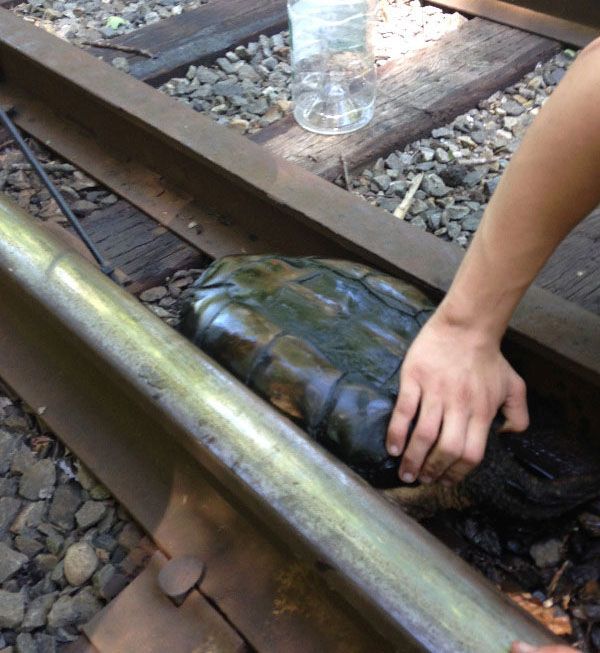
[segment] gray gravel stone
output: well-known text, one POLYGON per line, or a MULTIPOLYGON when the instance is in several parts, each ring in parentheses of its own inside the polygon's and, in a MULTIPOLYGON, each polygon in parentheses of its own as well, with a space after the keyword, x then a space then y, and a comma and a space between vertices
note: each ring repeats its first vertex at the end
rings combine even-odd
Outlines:
POLYGON ((128 523, 123 528, 119 534, 117 540, 118 544, 130 551, 138 545, 143 535, 139 528, 133 523, 128 523))
POLYGON ((459 205, 450 205, 444 210, 442 218, 445 226, 448 226, 448 223, 452 221, 460 221, 464 219, 469 215, 470 211, 468 207, 459 205))
POLYGON ((83 217, 90 214, 98 208, 95 203, 87 200, 78 200, 71 205, 71 208, 76 215, 83 217))
POLYGON ((2 497, 0 500, 0 537, 2 537, 9 529, 20 510, 22 501, 13 497, 2 497))
POLYGON ((82 624, 89 620, 101 607, 100 603, 89 588, 85 588, 77 594, 73 596, 65 595, 61 596, 54 604, 48 614, 47 621, 49 627, 55 629, 82 624))
POLYGON ((55 638, 50 635, 43 633, 36 633, 34 637, 36 643, 37 649, 37 653, 57 653, 57 646, 55 638))
POLYGON ((455 133, 453 129, 446 127, 443 127, 432 130, 432 137, 436 139, 449 138, 455 138, 455 133))
POLYGON ((10 468, 13 456, 17 449, 18 438, 15 435, 1 429, 0 430, 0 474, 6 474, 10 468))
POLYGON ((478 227, 481 220, 482 215, 472 215, 463 220, 461 224, 462 228, 466 231, 475 232, 478 227))
POLYGON ((373 178, 374 183, 382 190, 385 191, 390 187, 391 180, 389 176, 385 174, 381 175, 378 175, 373 178))
POLYGON ((98 564, 98 560, 95 551, 89 543, 85 542, 77 542, 69 547, 66 552, 64 560, 64 576, 71 586, 79 586, 85 583, 93 574, 98 564))
POLYGON ((31 503, 26 503, 18 514, 9 530, 15 534, 19 534, 26 529, 31 528, 35 528, 43 521, 46 511, 46 504, 44 500, 31 503))
POLYGON ((12 497, 16 496, 18 487, 18 483, 17 478, 12 476, 0 478, 0 497, 12 497))
POLYGON ((121 592, 126 586, 128 582, 127 577, 118 571, 115 566, 111 564, 107 564, 94 575, 94 586, 101 597, 109 601, 121 592))
POLYGON ((489 197, 490 196, 495 192, 495 191, 497 187, 500 180, 500 177, 497 176, 493 178, 484 182, 484 187, 489 197))
POLYGON ((25 498, 34 501, 38 499, 46 499, 51 497, 53 493, 56 480, 56 470, 53 461, 48 459, 44 459, 36 462, 25 470, 21 478, 19 489, 19 494, 25 498))
POLYGON ((28 633, 21 633, 17 636, 15 646, 16 653, 38 653, 36 644, 32 636, 28 633))
POLYGON ((422 217, 418 216, 411 221, 411 224, 416 227, 426 230, 427 229, 427 225, 425 221, 422 217))
POLYGON ((563 543, 557 539, 551 539, 539 542, 533 544, 530 549, 530 554, 538 567, 542 568, 555 566, 559 563, 562 557, 563 543))
POLYGON ((396 180, 391 183, 388 190, 400 196, 404 196, 404 195, 408 189, 408 183, 404 180, 396 180))
POLYGON ((419 198, 413 199, 410 209, 410 213, 413 215, 418 215, 423 212, 427 210, 429 205, 426 202, 419 198))
POLYGON ((66 530, 71 530, 74 525, 74 516, 81 503, 81 493, 75 483, 68 483, 57 487, 53 497, 48 517, 51 522, 66 530))
POLYGON ((28 557, 33 557, 43 550, 44 545, 35 538, 25 535, 19 535, 14 538, 15 547, 25 555, 28 557))
POLYGON ((130 67, 128 62, 125 57, 114 57, 111 62, 112 66, 126 73, 130 72, 130 67))
MULTIPOLYGON (((195 76, 201 84, 207 84, 211 85, 217 82, 220 78, 218 74, 213 70, 207 67, 203 66, 199 66, 196 71, 195 76)), ((242 70, 245 68, 241 65, 240 70, 242 70)))
POLYGON ((426 194, 435 197, 442 197, 448 194, 450 190, 444 183, 440 177, 436 174, 426 174, 422 182, 421 187, 426 194))
POLYGON ((563 68, 555 68, 544 73, 544 81, 547 85, 552 86, 558 84, 562 79, 566 73, 566 70, 563 68))
POLYGON ((37 460, 33 452, 29 448, 24 445, 21 445, 13 457, 10 470, 14 474, 23 474, 28 469, 35 464, 37 460))
POLYGON ((0 628, 9 628, 14 629, 18 628, 22 621, 24 616, 25 604, 25 600, 24 595, 20 592, 14 593, 0 590, 0 628))
POLYGON ((10 578, 22 568, 28 561, 27 555, 14 550, 0 541, 0 583, 3 583, 10 578))
POLYGON ((450 238, 454 240, 455 239, 461 234, 461 227, 459 223, 455 222, 450 222, 447 226, 447 233, 450 238))
POLYGON ((158 286, 146 290, 141 293, 140 296, 141 301, 146 302, 154 302, 160 300, 168 294, 168 290, 163 286, 158 286))
POLYGON ((54 568, 55 568, 59 561, 58 557, 55 555, 47 553, 41 553, 34 557, 34 562, 38 570, 43 573, 52 572, 54 568))
POLYGON ((57 597, 57 593, 51 593, 47 594, 44 594, 33 599, 28 606, 21 627, 22 631, 31 631, 43 627, 46 623, 46 617, 57 597))
POLYGON ((102 502, 94 501, 86 501, 83 505, 75 514, 76 520, 78 525, 81 529, 85 530, 92 526, 100 521, 106 512, 106 507, 102 502))

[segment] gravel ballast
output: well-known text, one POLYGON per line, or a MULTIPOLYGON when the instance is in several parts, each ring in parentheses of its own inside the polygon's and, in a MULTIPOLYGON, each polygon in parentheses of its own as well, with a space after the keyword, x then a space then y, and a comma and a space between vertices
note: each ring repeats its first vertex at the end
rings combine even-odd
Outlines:
POLYGON ((61 645, 77 639, 80 627, 122 590, 137 573, 145 558, 152 553, 153 547, 104 487, 64 448, 39 420, 39 410, 30 410, 20 401, 9 397, 0 387, 0 652, 17 652, 54 653, 61 645))
MULTIPOLYGON (((220 58, 211 66, 189 66, 185 77, 171 79, 160 87, 163 92, 191 106, 195 110, 211 117, 219 124, 229 126, 243 133, 253 134, 292 112, 291 93, 291 77, 289 32, 284 31, 272 36, 261 35, 258 40, 235 48, 220 58)), ((431 6, 422 6, 420 2, 412 0, 408 2, 382 3, 375 26, 375 52, 377 65, 381 65, 432 44, 445 34, 456 29, 467 19, 459 14, 446 12, 431 6)))
MULTIPOLYGON (((361 173, 352 177, 351 190, 370 202, 402 217, 412 225, 463 247, 467 246, 478 226, 486 206, 513 154, 517 149, 527 129, 576 56, 574 51, 566 50, 546 62, 540 64, 515 85, 495 93, 469 112, 458 117, 451 123, 432 130, 431 135, 407 146, 402 150, 390 152, 361 173), (406 215, 401 210, 400 205, 411 186, 418 187, 406 215)), ((345 179, 340 176, 335 183, 345 187, 345 179)))
MULTIPOLYGON (((31 214, 45 221, 53 222, 63 225, 67 222, 57 205, 21 153, 10 141, 0 152, 0 191, 4 192, 22 208, 31 214)), ((33 139, 28 139, 28 143, 43 165, 46 172, 61 192, 77 217, 84 217, 94 211, 112 206, 118 201, 117 197, 85 174, 52 153, 33 139)))
POLYGON ((123 0, 87 0, 82 2, 59 0, 32 0, 17 5, 13 10, 18 15, 60 38, 79 44, 103 40, 131 32, 141 27, 178 15, 187 10, 194 9, 208 2, 208 0, 140 0, 136 2, 127 2, 123 0))

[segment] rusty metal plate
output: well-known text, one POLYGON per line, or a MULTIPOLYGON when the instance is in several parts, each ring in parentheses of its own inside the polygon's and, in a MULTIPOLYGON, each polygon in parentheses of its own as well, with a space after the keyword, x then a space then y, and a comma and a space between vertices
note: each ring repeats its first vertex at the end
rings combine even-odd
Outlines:
POLYGON ((594 0, 517 0, 508 2, 504 0, 431 0, 434 5, 491 20, 551 38, 583 48, 600 35, 600 13, 598 3, 594 0))
POLYGON ((93 646, 101 653, 163 653, 171 651, 175 653, 241 653, 248 648, 238 634, 198 591, 191 592, 180 606, 176 606, 161 590, 158 578, 169 562, 165 556, 158 552, 150 560, 146 568, 111 602, 89 622, 84 626, 83 631, 93 646))

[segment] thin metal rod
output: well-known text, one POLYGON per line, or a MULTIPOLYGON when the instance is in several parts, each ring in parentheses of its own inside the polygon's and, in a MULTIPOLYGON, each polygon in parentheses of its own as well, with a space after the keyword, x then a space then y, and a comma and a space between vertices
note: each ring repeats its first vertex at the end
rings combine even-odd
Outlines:
POLYGON ((61 211, 69 221, 83 242, 99 265, 102 272, 116 281, 114 274, 114 267, 104 258, 86 232, 79 221, 66 202, 63 196, 50 179, 48 175, 28 145, 18 129, 6 111, 0 108, 0 120, 10 135, 22 152, 42 182, 58 205, 61 211))

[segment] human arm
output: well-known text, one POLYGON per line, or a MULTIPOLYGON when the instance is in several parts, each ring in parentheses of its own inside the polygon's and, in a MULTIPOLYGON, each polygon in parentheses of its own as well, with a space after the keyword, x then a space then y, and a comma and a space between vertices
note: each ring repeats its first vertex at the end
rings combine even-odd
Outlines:
POLYGON ((456 482, 481 461, 490 424, 498 409, 502 407, 509 430, 523 430, 528 423, 524 384, 500 353, 500 343, 514 309, 541 268, 565 235, 600 202, 600 43, 599 39, 582 52, 529 129, 520 147, 504 174, 446 297, 410 348, 401 371, 400 392, 389 427, 387 445, 392 456, 404 452, 400 470, 401 477, 408 483, 418 477, 423 481, 441 479, 447 482, 456 482), (418 411, 417 422, 405 451, 409 426, 418 411))

